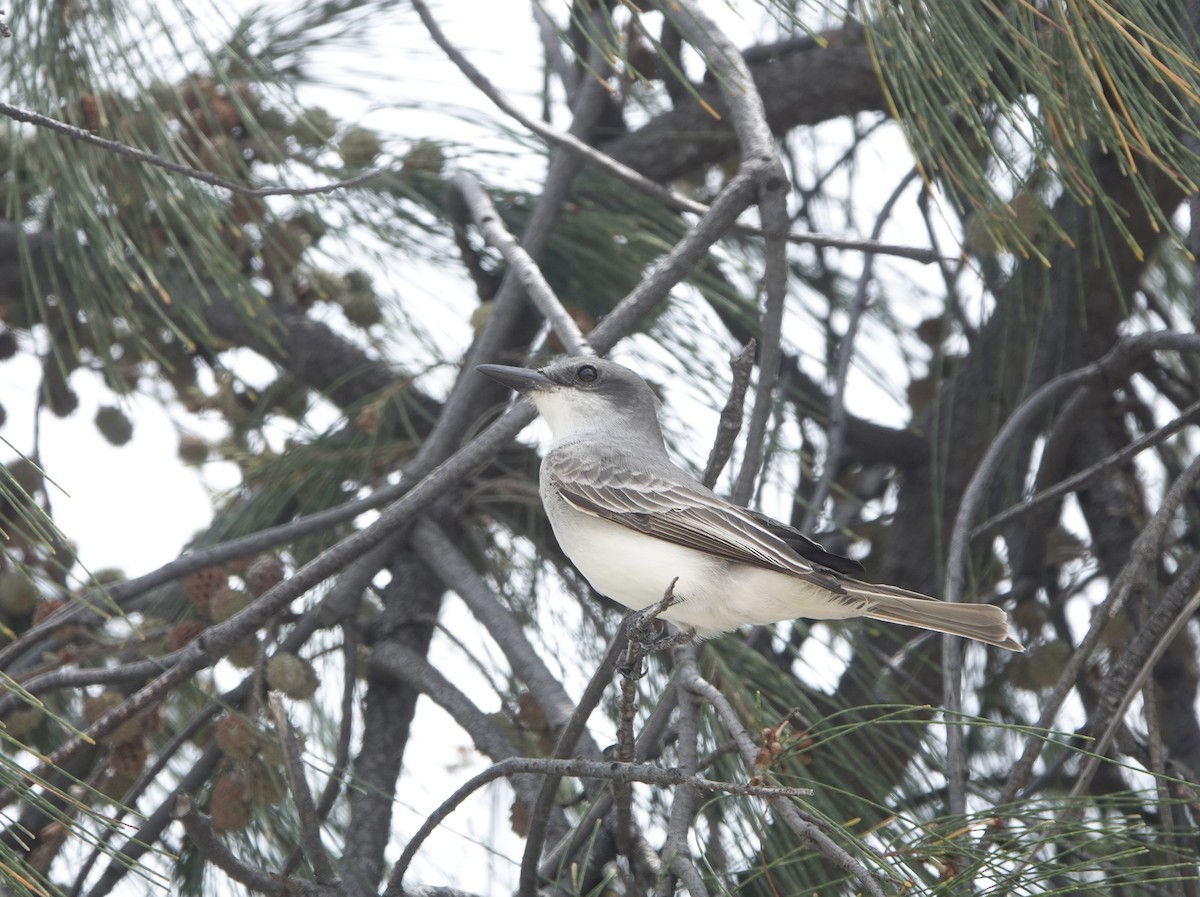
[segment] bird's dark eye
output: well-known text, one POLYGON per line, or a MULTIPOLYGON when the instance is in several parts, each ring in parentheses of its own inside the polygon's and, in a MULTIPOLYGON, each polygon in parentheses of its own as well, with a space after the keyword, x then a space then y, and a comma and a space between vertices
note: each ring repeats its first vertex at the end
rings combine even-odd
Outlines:
POLYGON ((590 383, 596 380, 598 376, 598 370, 594 365, 588 364, 584 364, 577 368, 576 375, 579 381, 586 383, 590 383))

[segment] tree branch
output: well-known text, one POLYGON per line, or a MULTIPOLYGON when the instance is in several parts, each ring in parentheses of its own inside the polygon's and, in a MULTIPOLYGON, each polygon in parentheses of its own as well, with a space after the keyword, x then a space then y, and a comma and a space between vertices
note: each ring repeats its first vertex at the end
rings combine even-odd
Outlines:
POLYGON ((772 398, 779 371, 783 310, 786 291, 787 271, 785 235, 788 229, 786 194, 788 180, 766 120, 765 108, 748 68, 736 46, 691 0, 679 0, 661 9, 676 31, 704 57, 715 73, 723 97, 730 110, 741 156, 738 171, 754 181, 764 234, 766 310, 763 319, 755 403, 747 433, 746 453, 731 496, 736 503, 748 504, 762 461, 766 429, 773 402, 772 398))
POLYGON ((753 368, 756 342, 752 337, 739 353, 731 355, 730 362, 732 380, 729 394, 720 415, 716 437, 708 458, 701 481, 709 488, 713 488, 721 472, 728 461, 741 429, 745 396, 753 368))
POLYGON ((663 787, 691 786, 704 791, 754 797, 791 798, 810 794, 806 789, 744 785, 716 781, 697 775, 689 775, 678 769, 667 769, 647 763, 623 763, 567 759, 512 757, 496 763, 470 779, 451 794, 426 820, 406 845, 394 869, 383 897, 399 897, 404 893, 403 878, 424 841, 472 794, 491 782, 521 775, 549 776, 559 780, 565 777, 588 778, 604 781, 632 783, 636 782, 663 787))
MULTIPOLYGON (((767 800, 786 826, 820 855, 845 871, 860 882, 866 892, 874 897, 885 897, 878 881, 861 862, 837 844, 814 822, 805 818, 787 798, 773 797, 767 800)), ((719 690, 701 677, 694 661, 683 660, 680 670, 681 684, 711 704, 734 739, 743 760, 750 769, 754 768, 757 751, 736 712, 719 690)))
POLYGON ((340 892, 334 888, 297 879, 281 879, 262 870, 250 867, 233 854, 213 829, 211 820, 199 811, 191 797, 185 793, 176 798, 172 816, 182 823, 189 838, 206 860, 252 891, 278 897, 341 897, 340 892))
MULTIPOLYGON (((653 179, 586 143, 574 134, 561 132, 542 121, 527 115, 488 79, 446 36, 422 0, 414 0, 413 5, 435 42, 476 88, 503 112, 523 126, 549 143, 569 152, 621 182, 655 199, 673 211, 702 215, 709 210, 705 205, 661 186, 660 182, 675 178, 653 179)), ((880 243, 876 240, 862 240, 788 230, 786 240, 800 244, 865 251, 908 258, 927 265, 941 257, 935 251, 925 248, 880 243)), ((735 230, 745 235, 762 236, 762 228, 738 224, 735 230)), ((535 9, 535 16, 542 22, 545 15, 535 9)), ((709 121, 712 115, 703 113, 709 121)))
POLYGON ((448 189, 455 191, 468 208, 472 219, 487 243, 500 251, 510 267, 511 271, 571 355, 594 354, 577 324, 555 294, 533 259, 507 229, 487 194, 473 177, 464 172, 458 172, 448 181, 448 189))
POLYGON ((0 102, 0 114, 13 120, 36 126, 102 149, 135 162, 152 166, 247 197, 288 196, 302 196, 326 194, 362 185, 393 173, 387 169, 374 169, 349 178, 327 183, 319 186, 302 188, 283 187, 251 188, 240 182, 169 160, 154 154, 93 133, 42 114, 22 109, 7 103, 0 102))
MULTIPOLYGON (((573 703, 559 680, 538 656, 525 631, 511 611, 502 605, 497 597, 439 525, 427 517, 417 523, 410 537, 410 545, 442 582, 459 596, 502 650, 516 677, 528 687, 555 733, 563 732, 573 716, 573 703)), ((600 748, 581 727, 571 738, 572 752, 581 738, 583 755, 594 759, 600 758, 600 748)))
MULTIPOLYGON (((819 522, 824 505, 840 466, 846 438, 847 418, 845 391, 855 351, 855 343, 860 324, 870 302, 869 288, 872 283, 876 254, 869 252, 864 255, 863 266, 850 307, 847 325, 838 347, 833 389, 829 401, 829 417, 826 431, 827 441, 826 455, 821 474, 814 489, 801 529, 807 532, 813 531, 819 522)), ((919 171, 914 167, 899 183, 886 200, 873 226, 871 239, 877 241, 896 204, 910 184, 918 177, 919 171)))
MULTIPOLYGON (((610 682, 628 642, 628 628, 624 621, 614 635, 605 653, 589 681, 570 719, 560 734, 552 757, 556 760, 563 760, 573 753, 577 742, 585 730, 586 724, 610 682)), ((560 778, 550 774, 543 781, 535 799, 530 806, 530 825, 522 858, 517 897, 527 897, 536 893, 538 876, 538 862, 547 837, 550 810, 555 800, 560 778)))
POLYGON ((1200 418, 1200 401, 1189 406, 1171 421, 1136 440, 1085 469, 1055 484, 994 515, 974 528, 969 535, 972 540, 993 534, 1011 521, 1078 490, 1102 474, 1131 460, 1143 451, 1164 441, 1184 429, 1187 425, 1200 418))
MULTIPOLYGON (((1156 549, 1177 508, 1200 480, 1200 457, 1197 457, 1183 475, 1172 484, 1160 507, 1139 535, 1131 549, 1129 560, 1111 586, 1105 600, 1093 611, 1090 629, 1072 654, 1057 683, 1043 699, 1042 709, 1033 731, 1044 731, 1050 727, 1067 695, 1098 644, 1105 624, 1122 605, 1147 565, 1153 562, 1156 549)), ((1031 736, 1017 762, 1013 766, 1002 791, 999 803, 1009 803, 1026 781, 1043 746, 1043 739, 1031 736)))
POLYGON ((340 883, 321 838, 320 823, 306 777, 298 739, 283 704, 281 693, 272 691, 268 697, 268 703, 275 725, 284 758, 284 771, 297 813, 303 852, 312 867, 318 884, 326 886, 335 886, 340 883))

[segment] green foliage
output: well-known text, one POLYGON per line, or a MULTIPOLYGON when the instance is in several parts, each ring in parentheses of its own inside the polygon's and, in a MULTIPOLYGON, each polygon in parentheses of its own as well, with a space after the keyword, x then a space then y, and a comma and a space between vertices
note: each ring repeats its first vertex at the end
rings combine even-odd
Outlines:
POLYGON ((1190 194, 1200 183, 1200 156, 1193 150, 1200 131, 1193 111, 1200 102, 1200 68, 1182 3, 1116 3, 1100 0, 1078 3, 959 3, 908 1, 870 3, 867 33, 892 102, 927 177, 953 186, 953 198, 960 211, 980 218, 974 229, 976 243, 1044 257, 1051 242, 1068 238, 1045 211, 1046 199, 1063 191, 1104 217, 1131 239, 1122 221, 1128 211, 1109 202, 1109 185, 1096 168, 1095 147, 1116 159, 1121 173, 1136 180, 1144 207, 1166 231, 1171 224, 1153 195, 1152 180, 1165 177, 1190 194))

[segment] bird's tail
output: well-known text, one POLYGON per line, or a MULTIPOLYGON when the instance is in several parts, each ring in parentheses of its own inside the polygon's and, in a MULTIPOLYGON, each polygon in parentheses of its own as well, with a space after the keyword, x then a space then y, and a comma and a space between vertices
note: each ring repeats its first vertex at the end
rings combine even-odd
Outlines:
POLYGON ((869 618, 921 628, 968 638, 1013 651, 1024 652, 1024 647, 1010 635, 1007 615, 1001 608, 986 604, 949 603, 892 586, 872 584, 853 580, 843 580, 842 584, 848 593, 867 601, 862 615, 869 618))

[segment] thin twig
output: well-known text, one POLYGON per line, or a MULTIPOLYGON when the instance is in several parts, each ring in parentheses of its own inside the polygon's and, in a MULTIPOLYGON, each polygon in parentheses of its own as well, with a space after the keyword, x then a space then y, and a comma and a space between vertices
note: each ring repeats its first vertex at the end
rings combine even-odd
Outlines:
MULTIPOLYGON (((768 801, 773 809, 788 828, 822 856, 842 869, 859 881, 865 891, 873 897, 886 897, 878 881, 863 864, 830 838, 814 820, 805 818, 789 798, 772 796, 768 801)), ((749 768, 754 768, 757 749, 733 707, 719 689, 701 677, 695 663, 684 660, 680 667, 681 683, 687 688, 710 703, 735 740, 743 760, 749 768)), ((867 851, 866 845, 859 844, 867 851)))
MULTIPOLYGON (((657 200, 673 211, 704 216, 711 210, 708 206, 667 189, 591 146, 574 134, 564 133, 526 114, 490 81, 446 36, 422 0, 413 0, 413 6, 435 42, 476 88, 503 112, 533 133, 550 143, 564 149, 629 186, 657 200)), ((865 251, 907 258, 925 265, 937 261, 940 256, 929 248, 884 244, 875 241, 836 237, 802 231, 788 231, 785 236, 789 242, 823 247, 865 251)), ((751 225, 733 224, 737 231, 748 236, 762 236, 762 229, 751 225)))
MULTIPOLYGON (((692 897, 707 897, 708 892, 699 873, 691 859, 688 840, 693 828, 699 803, 699 790, 693 785, 683 785, 674 789, 662 852, 663 863, 683 884, 692 897)), ((699 726, 696 694, 685 690, 680 696, 676 743, 678 767, 685 775, 696 775, 699 768, 699 726)), ((694 664, 697 654, 695 643, 676 648, 676 664, 685 658, 694 664)), ((674 892, 674 883, 670 876, 663 876, 658 883, 657 897, 670 897, 674 892)))
MULTIPOLYGON (((598 705, 620 661, 628 641, 628 627, 623 624, 618 629, 587 685, 567 725, 560 734, 553 755, 554 760, 563 760, 574 751, 576 743, 585 730, 587 720, 598 705)), ((545 841, 550 809, 554 802, 560 779, 551 775, 544 779, 530 812, 530 825, 523 854, 518 886, 518 897, 535 894, 539 875, 538 863, 545 841)))
POLYGON ((199 710, 178 729, 161 749, 156 750, 152 760, 134 782, 113 806, 104 831, 86 859, 79 868, 67 897, 78 897, 95 864, 103 853, 112 849, 108 845, 120 830, 119 824, 129 812, 136 812, 136 804, 147 789, 159 781, 158 776, 175 757, 182 747, 191 742, 192 738, 219 713, 231 695, 238 694, 242 697, 249 692, 249 676, 242 684, 199 710))
POLYGON ((713 488, 721 472, 728 461, 741 429, 745 396, 754 364, 756 342, 752 337, 739 352, 731 354, 730 361, 732 380, 728 397, 720 415, 716 436, 701 479, 705 486, 713 488))
POLYGON ((787 280, 786 240, 788 225, 786 205, 787 176, 768 123, 764 105, 747 65, 737 47, 692 0, 678 0, 661 10, 674 28, 706 59, 716 78, 730 113, 741 156, 738 170, 753 179, 764 239, 766 310, 763 317, 759 363, 759 377, 747 437, 746 451, 731 496, 736 503, 748 504, 762 461, 766 428, 769 421, 781 357, 782 322, 787 280))
MULTIPOLYGON (((0 649, 0 668, 6 667, 16 655, 24 652, 60 627, 108 619, 129 601, 193 572, 259 553, 319 532, 327 531, 398 500, 411 491, 414 480, 432 471, 433 465, 418 465, 414 463, 400 482, 382 487, 363 497, 253 534, 192 551, 146 574, 90 592, 63 607, 23 633, 19 639, 0 649)), ((494 440, 493 450, 511 437, 506 432, 508 428, 495 426, 493 432, 480 434, 479 439, 494 440)))
MULTIPOLYGON (((238 685, 217 696, 189 720, 154 757, 153 761, 120 799, 120 808, 111 821, 111 826, 83 865, 69 897, 80 893, 89 871, 104 850, 108 840, 120 830, 116 826, 124 814, 124 808, 132 808, 146 790, 158 780, 158 774, 202 726, 222 709, 239 707, 252 694, 258 671, 244 677, 238 685)), ((279 650, 294 651, 304 644, 320 626, 337 624, 357 608, 357 600, 351 597, 361 594, 362 584, 375 574, 370 565, 379 549, 357 562, 340 577, 337 584, 320 604, 305 614, 290 630, 279 646, 279 650)), ((102 879, 111 888, 137 859, 130 851, 144 852, 157 837, 169 817, 164 809, 158 829, 154 814, 117 854, 128 862, 111 862, 102 879)), ((199 788, 216 764, 221 754, 214 741, 212 754, 206 753, 181 780, 177 791, 189 792, 199 788)), ((107 892, 98 885, 88 897, 96 897, 107 892)), ((354 667, 352 663, 348 668, 353 681, 354 667)))
POLYGON ((268 697, 268 703, 275 725, 283 755, 285 776, 292 795, 299 823, 302 849, 312 868, 317 881, 321 885, 336 886, 339 880, 321 838, 320 823, 305 772, 298 739, 283 704, 280 692, 272 691, 268 697))
POLYGON ((464 172, 457 172, 450 179, 447 186, 459 194, 468 208, 473 222, 487 243, 500 251, 518 281, 571 355, 594 354, 575 321, 555 294, 540 269, 518 240, 508 231, 489 197, 475 178, 464 172))
POLYGON ((203 857, 235 881, 256 892, 283 897, 338 897, 339 889, 294 878, 283 880, 262 870, 251 867, 242 861, 233 854, 214 830, 210 818, 199 811, 191 795, 181 794, 176 798, 173 813, 174 818, 181 822, 189 838, 203 857))
MULTIPOLYGON (((89 744, 105 736, 146 706, 160 699, 199 670, 205 668, 239 642, 246 632, 260 628, 281 609, 389 537, 411 525, 413 515, 426 507, 469 472, 491 460, 497 447, 510 440, 533 419, 533 408, 516 406, 453 456, 417 482, 409 482, 410 490, 382 513, 375 521, 325 551, 230 619, 210 627, 203 636, 184 648, 176 664, 95 722, 84 734, 71 739, 50 754, 38 768, 26 775, 37 781, 89 744)), ((0 806, 5 806, 17 797, 11 788, 0 792, 0 806)))
POLYGON ((182 656, 182 649, 163 656, 120 664, 113 666, 86 667, 54 670, 32 676, 24 681, 17 681, 0 671, 0 680, 4 693, 0 695, 0 716, 8 713, 22 705, 36 705, 33 696, 61 689, 77 689, 95 685, 108 685, 142 681, 161 672, 182 656))
MULTIPOLYGON (((1075 650, 1055 685, 1043 699, 1043 709, 1032 731, 1039 732, 1049 728, 1099 642, 1105 625, 1120 608, 1145 569, 1157 555, 1156 549, 1178 506, 1188 495, 1200 478, 1200 457, 1197 457, 1184 475, 1176 480, 1164 498, 1162 505, 1143 529, 1131 547, 1129 559, 1112 585, 1103 602, 1093 610, 1091 626, 1075 650)), ((1002 791, 999 803, 1008 803, 1027 780, 1045 740, 1031 735, 1021 756, 1013 767, 1002 791)))
MULTIPOLYGON (((1168 778, 1166 770, 1166 752, 1158 703, 1159 697, 1153 679, 1143 685, 1142 694, 1143 712, 1146 724, 1149 761, 1148 770, 1153 777, 1157 801, 1159 822, 1167 849, 1179 850, 1181 845, 1176 833, 1175 818, 1176 807, 1171 799, 1172 782, 1168 778)), ((1171 897, 1187 897, 1188 889, 1185 885, 1182 864, 1173 864, 1168 871, 1170 878, 1168 885, 1171 897)))
POLYGON ((812 794, 806 789, 745 785, 717 781, 696 775, 688 775, 678 769, 667 769, 653 764, 639 763, 621 763, 567 759, 514 757, 496 763, 473 777, 453 792, 425 821, 405 847, 392 873, 383 897, 395 897, 403 893, 403 877, 423 842, 472 794, 491 782, 524 774, 550 777, 558 780, 568 777, 647 784, 662 787, 693 786, 706 792, 765 798, 793 798, 812 794))
MULTIPOLYGON (((521 247, 529 263, 510 264, 493 299, 485 328, 470 347, 463 361, 462 370, 466 375, 458 378, 453 391, 428 437, 424 441, 417 457, 441 461, 461 440, 465 431, 474 424, 482 410, 476 400, 488 394, 487 379, 474 375, 474 367, 481 363, 493 361, 510 346, 511 334, 524 306, 526 270, 534 280, 541 277, 535 263, 550 240, 563 207, 569 196, 574 179, 582 167, 582 161, 570 153, 557 153, 552 156, 541 193, 534 205, 521 238, 521 247)), ((572 135, 583 135, 591 132, 604 107, 603 89, 599 83, 589 80, 581 91, 571 126, 572 135)), ((426 9, 424 15, 427 26, 437 27, 426 9)), ((450 190, 450 197, 463 195, 450 190)), ((553 299, 547 287, 543 294, 553 299)))
MULTIPOLYGON (((469 734, 477 749, 486 756, 499 760, 517 755, 518 751, 506 733, 489 715, 485 713, 424 656, 395 642, 389 642, 376 647, 371 655, 370 666, 374 673, 388 676, 423 693, 449 714, 462 729, 469 734)), ((526 797, 522 789, 517 787, 518 793, 526 797)))
MULTIPOLYGON (((826 431, 826 453, 821 475, 815 486, 801 528, 808 533, 816 528, 841 463, 847 427, 846 388, 855 352, 855 343, 860 326, 871 300, 870 286, 873 281, 876 253, 868 252, 864 256, 863 265, 849 309, 849 319, 838 347, 833 387, 829 402, 829 416, 826 431)), ((914 167, 897 185, 885 202, 874 223, 871 238, 877 240, 897 203, 910 184, 920 175, 914 167)))
MULTIPOLYGON (((964 593, 967 562, 972 525, 1007 452, 1055 401, 1076 389, 1093 388, 1123 381, 1146 354, 1156 351, 1200 351, 1200 336, 1163 331, 1129 337, 1121 340, 1099 360, 1048 381, 1032 393, 1014 410, 991 443, 964 491, 951 534, 943 599, 950 602, 962 601, 964 593)), ((1065 671, 1043 711, 1036 729, 1048 729, 1078 670, 1092 649, 1085 651, 1080 646, 1069 663, 1070 679, 1065 671)), ((946 696, 960 687, 962 672, 962 651, 959 639, 943 638, 944 687, 946 696)), ((1009 777, 1000 804, 1010 800, 1027 777, 1041 749, 1041 740, 1032 737, 1009 777)), ((947 738, 961 737, 961 733, 953 725, 947 732, 947 738)), ((1094 625, 1096 640, 1100 635, 1094 625)))
MULTIPOLYGON (((1083 813, 1082 805, 1075 800, 1089 787, 1113 739, 1122 729, 1125 709, 1146 680, 1162 653, 1200 606, 1200 592, 1193 594, 1200 572, 1200 561, 1196 561, 1168 597, 1167 612, 1153 616, 1158 630, 1169 619, 1171 624, 1164 638, 1139 638, 1139 652, 1123 669, 1127 673, 1140 662, 1137 676, 1124 675, 1104 696, 1105 716, 1096 716, 1096 721, 1109 717, 1106 729, 1089 749, 1086 760, 1063 808, 1046 827, 1041 839, 1008 873, 1008 882, 1017 882, 1045 844, 1052 842, 1068 820, 1083 813), (1172 615, 1169 610, 1181 606, 1180 612, 1172 615), (1185 606, 1182 598, 1191 595, 1185 606)), ((1076 664, 1076 659, 1090 657, 1105 624, 1119 608, 1143 569, 1158 555, 1156 549, 1177 508, 1187 497, 1200 479, 1200 460, 1199 456, 1172 485, 1160 509, 1142 531, 1131 549, 1129 559, 1104 602, 1093 614, 1092 625, 1054 688, 1052 708, 1056 714, 1061 702, 1060 691, 1064 693, 1080 674, 1084 660, 1076 664)), ((1015 778, 1019 770, 1015 769, 1002 791, 998 805, 1008 803, 1020 782, 1015 778)), ((1017 766, 1023 769, 1030 750, 1028 745, 1017 766)), ((1038 729, 1046 728, 1039 719, 1038 729)))
POLYGON ((668 290, 693 271, 696 264, 703 260, 711 246, 724 237, 730 227, 754 198, 756 186, 753 175, 740 172, 733 176, 706 212, 665 256, 657 262, 652 270, 600 323, 589 335, 592 346, 602 355, 618 342, 618 337, 630 331, 633 323, 643 317, 662 300, 668 290))
POLYGON ((174 788, 145 819, 141 826, 127 838, 119 849, 104 851, 111 858, 97 881, 88 892, 88 897, 106 897, 130 870, 137 869, 140 858, 151 850, 173 819, 172 812, 178 795, 193 794, 209 780, 223 755, 221 750, 214 740, 179 779, 174 788))
MULTIPOLYGON (((416 460, 438 462, 457 445, 479 414, 478 398, 485 394, 484 378, 473 376, 475 364, 492 360, 509 345, 510 333, 517 322, 527 293, 561 332, 567 345, 578 331, 542 277, 535 261, 550 239, 574 179, 583 162, 567 152, 552 156, 541 194, 533 208, 523 234, 523 247, 516 244, 503 228, 491 202, 475 183, 462 177, 455 183, 479 228, 484 231, 484 218, 490 221, 487 231, 490 239, 508 247, 509 266, 497 292, 485 327, 464 358, 463 372, 428 438, 424 441, 416 460)), ((572 135, 590 133, 605 105, 600 83, 588 82, 579 90, 571 130, 572 135)), ((433 34, 438 26, 422 5, 417 9, 433 34)), ((587 344, 580 335, 575 345, 581 352, 587 344)), ((505 416, 521 412, 511 407, 505 416)), ((523 666, 532 668, 532 660, 523 666)), ((513 638, 505 642, 511 647, 513 638)))
POLYGON ((238 195, 249 197, 319 195, 359 186, 392 173, 391 169, 373 169, 352 177, 313 187, 285 187, 251 188, 237 181, 222 177, 209 171, 194 168, 95 134, 88 130, 71 125, 45 115, 0 102, 0 115, 55 132, 72 139, 95 146, 130 160, 155 167, 227 190, 238 195))
MULTIPOLYGON (((661 600, 652 608, 636 613, 626 624, 630 631, 630 637, 619 668, 621 683, 617 717, 617 761, 625 764, 635 760, 635 740, 633 731, 637 702, 637 682, 644 674, 644 663, 649 654, 655 652, 656 625, 660 615, 677 602, 674 592, 676 577, 667 587, 661 600)), ((613 833, 618 852, 628 858, 638 892, 648 891, 660 874, 660 864, 652 851, 647 851, 633 814, 633 791, 630 783, 613 782, 611 788, 616 814, 616 822, 613 833)))
MULTIPOLYGON (((539 875, 548 880, 557 869, 582 869, 585 865, 602 866, 606 860, 596 854, 590 833, 610 816, 613 805, 611 789, 607 789, 593 801, 584 818, 561 843, 547 853, 541 865, 539 875)), ((668 739, 671 719, 679 699, 678 680, 673 680, 652 710, 638 737, 635 757, 640 764, 661 757, 664 742, 668 739)))
MULTIPOLYGON (((1090 784, 1133 699, 1145 686, 1157 662, 1200 607, 1200 592, 1196 589, 1200 580, 1200 559, 1195 559, 1187 570, 1181 573, 1139 628, 1132 642, 1106 677, 1104 690, 1088 723, 1088 731, 1094 735, 1103 723, 1105 727, 1090 750, 1071 792, 1070 797, 1079 797, 1090 784)), ((1188 478, 1193 487, 1200 474, 1194 474, 1188 478)), ((1199 457, 1189 468, 1189 473, 1200 465, 1199 457)))
POLYGON ((1120 466, 1145 450, 1169 438, 1200 417, 1200 402, 1196 402, 1186 408, 1173 420, 1143 436, 1085 469, 1038 493, 996 514, 973 529, 970 535, 972 540, 992 534, 1011 521, 1044 505, 1076 491, 1111 468, 1120 466))
MULTIPOLYGON (((316 817, 322 822, 328 817, 341 791, 345 774, 349 764, 351 739, 354 731, 355 711, 355 688, 358 681, 358 650, 361 641, 357 620, 342 625, 343 635, 343 688, 339 716, 339 732, 334 751, 334 756, 326 782, 316 806, 316 817)), ((293 848, 283 867, 284 874, 292 874, 302 857, 302 850, 298 846, 293 848)))
MULTIPOLYGON (((457 594, 503 652, 515 676, 529 688, 554 731, 561 731, 572 717, 574 705, 560 680, 546 665, 529 641, 526 630, 502 603, 457 546, 433 520, 424 517, 414 528, 409 543, 417 554, 444 583, 457 594)), ((584 727, 571 733, 571 751, 582 741, 583 754, 594 759, 599 758, 600 750, 584 727)))
MULTIPOLYGON (((536 0, 532 4, 533 18, 538 28, 547 70, 544 81, 549 82, 550 73, 557 77, 566 97, 568 108, 574 108, 578 91, 579 73, 564 51, 564 43, 561 29, 546 11, 542 0, 536 0)), ((447 40, 439 28, 435 40, 456 65, 472 67, 447 40)), ((476 83, 464 67, 464 72, 490 100, 493 95, 484 86, 496 91, 482 74, 472 68, 472 72, 480 78, 482 83, 476 83)), ((543 109, 545 118, 549 118, 547 109, 550 99, 543 97, 543 109)), ((501 107, 504 112, 514 115, 509 109, 501 107)))
MULTIPOLYGON (((276 187, 254 188, 202 169, 197 169, 96 134, 45 115, 0 102, 0 115, 52 131, 140 163, 149 165, 248 197, 321 195, 357 187, 394 173, 392 169, 372 169, 351 177, 312 187, 276 187)), ((664 188, 571 135, 556 130, 519 112, 442 36, 438 41, 435 24, 429 29, 442 48, 487 97, 539 136, 568 150, 677 211, 704 214, 708 207, 664 188), (474 72, 483 83, 477 82, 470 72, 474 72)), ((925 264, 939 260, 938 253, 927 248, 887 244, 792 230, 786 236, 790 242, 824 247, 866 251, 906 258, 925 264)), ((428 26, 432 20, 424 3, 414 0, 413 4, 428 26)), ((749 235, 762 235, 761 229, 747 225, 736 225, 737 231, 749 235)))

